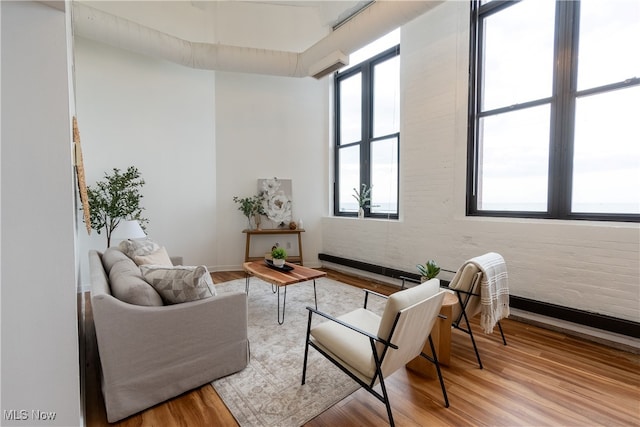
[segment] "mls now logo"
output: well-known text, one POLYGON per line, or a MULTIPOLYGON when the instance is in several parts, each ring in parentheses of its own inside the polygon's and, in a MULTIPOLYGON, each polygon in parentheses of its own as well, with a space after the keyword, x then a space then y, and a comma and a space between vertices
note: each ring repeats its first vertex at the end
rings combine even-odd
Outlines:
POLYGON ((51 421, 55 420, 56 416, 56 412, 48 412, 37 410, 32 410, 30 411, 22 409, 23 410, 12 409, 14 410, 3 410, 3 416, 4 420, 11 421, 13 420, 18 421, 32 420, 45 421, 51 421))

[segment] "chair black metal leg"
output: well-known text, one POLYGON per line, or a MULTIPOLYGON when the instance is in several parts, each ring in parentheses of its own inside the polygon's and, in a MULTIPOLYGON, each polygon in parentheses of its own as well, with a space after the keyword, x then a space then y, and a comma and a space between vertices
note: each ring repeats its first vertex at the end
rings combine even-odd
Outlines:
MULTIPOLYGON (((380 370, 380 364, 376 354, 374 355, 378 369, 378 374, 382 395, 377 395, 378 399, 384 402, 386 407, 387 412, 390 426, 393 427, 395 426, 388 394, 386 388, 383 376, 380 370)), ((375 397, 375 393, 373 389, 373 384, 370 385, 371 389, 369 390, 375 397)))
POLYGON ((466 323, 468 331, 461 328, 458 328, 468 333, 471 339, 474 350, 479 364, 479 368, 483 370, 483 367, 479 353, 473 335, 470 323, 467 317, 466 313, 463 309, 462 313, 466 323))
POLYGON ((384 381, 381 375, 380 379, 380 383, 382 391, 384 398, 384 402, 386 407, 389 420, 390 427, 394 427, 395 425, 390 404, 389 399, 384 382, 384 381))
MULTIPOLYGON (((376 367, 376 373, 371 382, 366 388, 371 393, 384 403, 386 407, 390 425, 392 427, 396 426, 395 425, 393 418, 391 407, 384 380, 381 370, 381 361, 378 355, 374 341, 370 337, 370 343, 373 356, 376 367), (382 394, 377 394, 373 388, 375 383, 375 378, 378 378, 380 385, 382 394)), ((382 358, 386 350, 386 349, 383 353, 382 358)), ((397 317, 396 320, 397 323, 397 317)))
POLYGON ((502 327, 500 322, 498 320, 497 324, 499 328, 500 333, 503 341, 503 343, 506 347, 507 344, 503 331, 502 327))
POLYGON ((306 336, 305 347, 302 377, 301 384, 304 385, 306 380, 306 374, 308 355, 309 344, 310 334, 310 330, 312 318, 312 313, 310 310, 309 312, 307 330, 306 336))
POLYGON ((445 403, 445 407, 449 408, 449 402, 448 397, 443 379, 436 352, 435 347, 431 336, 430 334, 428 338, 433 358, 433 363, 435 364, 439 380, 443 394, 444 399, 445 403))

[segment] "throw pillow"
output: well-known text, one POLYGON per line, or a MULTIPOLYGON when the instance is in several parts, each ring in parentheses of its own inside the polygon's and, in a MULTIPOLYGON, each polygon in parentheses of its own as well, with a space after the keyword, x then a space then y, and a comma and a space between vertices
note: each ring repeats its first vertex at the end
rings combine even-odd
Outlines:
POLYGON ((114 247, 111 247, 106 249, 102 256, 102 262, 106 273, 109 274, 113 265, 123 260, 131 261, 131 259, 119 249, 114 247))
POLYGON ((142 276, 139 269, 131 259, 127 258, 115 263, 112 267, 109 275, 111 292, 114 297, 126 303, 144 306, 162 306, 164 305, 160 295, 142 276))
POLYGON ((133 259, 137 256, 143 256, 148 255, 159 250, 160 246, 152 240, 148 238, 144 238, 140 239, 131 239, 123 240, 119 245, 120 250, 132 259, 133 259))
POLYGON ((175 304, 207 298, 214 295, 215 289, 213 289, 211 277, 206 266, 188 267, 183 266, 171 267, 141 265, 140 269, 145 280, 159 293, 166 304, 175 304))
POLYGON ((142 255, 134 256, 133 260, 134 260, 137 265, 142 265, 146 264, 164 266, 171 266, 173 265, 170 258, 167 253, 166 249, 162 246, 160 249, 152 253, 146 255, 142 255))
MULTIPOLYGON (((168 273, 168 271, 184 270, 193 272, 199 267, 193 266, 184 266, 180 265, 176 266, 148 265, 141 265, 140 269, 143 276, 147 273, 151 273, 153 271, 160 271, 164 273, 158 273, 157 277, 162 276, 178 275, 181 273, 168 273)), ((206 266, 199 266, 205 270, 205 274, 197 273, 199 281, 198 287, 207 287, 213 296, 218 295, 214 284, 206 266)))

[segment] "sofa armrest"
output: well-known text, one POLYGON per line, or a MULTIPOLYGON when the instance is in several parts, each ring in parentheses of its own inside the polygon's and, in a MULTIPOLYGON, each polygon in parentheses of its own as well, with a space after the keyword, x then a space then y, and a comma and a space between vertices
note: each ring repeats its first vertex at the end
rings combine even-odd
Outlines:
POLYGON ((206 299, 180 304, 158 307, 137 306, 126 303, 106 294, 93 296, 91 301, 103 379, 103 391, 108 418, 112 422, 220 377, 243 369, 248 364, 247 313, 247 295, 242 292, 220 294, 206 299))

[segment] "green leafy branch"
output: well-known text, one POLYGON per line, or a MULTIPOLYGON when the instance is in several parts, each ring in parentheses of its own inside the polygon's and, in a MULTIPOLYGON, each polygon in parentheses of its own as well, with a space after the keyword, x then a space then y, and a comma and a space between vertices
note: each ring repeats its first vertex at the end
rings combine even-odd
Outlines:
POLYGON ((140 190, 145 183, 136 167, 131 166, 124 172, 117 168, 113 168, 113 174, 105 173, 105 179, 87 187, 87 192, 90 209, 90 220, 91 226, 99 235, 104 228, 106 234, 108 247, 110 246, 112 233, 122 220, 137 220, 143 229, 149 220, 141 216, 144 209, 140 204, 143 197, 140 190))
POLYGON ((357 202, 359 207, 362 208, 371 207, 368 204, 371 200, 370 194, 372 189, 372 187, 367 188, 367 185, 363 183, 361 186, 361 190, 359 192, 354 186, 353 190, 354 194, 352 196, 357 202))

